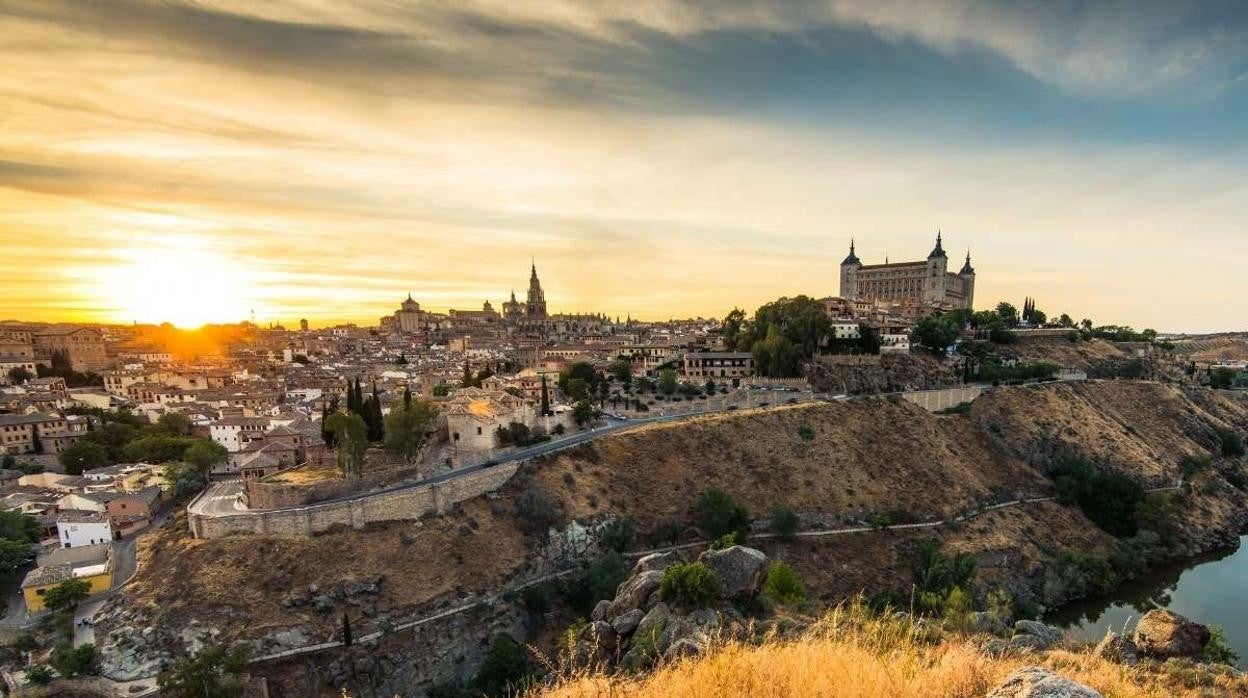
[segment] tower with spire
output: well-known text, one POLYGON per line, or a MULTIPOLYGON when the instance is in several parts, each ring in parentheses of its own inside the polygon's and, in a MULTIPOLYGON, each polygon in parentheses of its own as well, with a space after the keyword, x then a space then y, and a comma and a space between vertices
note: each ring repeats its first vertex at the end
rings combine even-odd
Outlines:
POLYGON ((924 285, 923 300, 928 303, 943 302, 946 297, 946 287, 948 258, 943 248, 941 231, 938 231, 934 248, 929 254, 926 261, 927 278, 924 285))
POLYGON ((531 266, 531 274, 525 307, 526 315, 529 320, 544 320, 547 316, 547 309, 545 296, 538 278, 534 261, 531 266))
POLYGON ((863 266, 855 251, 855 241, 851 238, 850 252, 840 265, 840 288, 839 295, 843 298, 851 299, 858 297, 857 274, 859 270, 863 266))

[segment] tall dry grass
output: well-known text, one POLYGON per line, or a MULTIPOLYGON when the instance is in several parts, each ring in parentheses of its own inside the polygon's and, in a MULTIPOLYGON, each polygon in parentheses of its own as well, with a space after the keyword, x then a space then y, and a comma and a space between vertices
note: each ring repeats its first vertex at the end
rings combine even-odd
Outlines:
POLYGON ((1179 667, 1142 666, 1133 668, 1098 658, 1089 651, 1056 650, 1043 654, 1013 654, 998 658, 987 656, 975 644, 983 639, 948 633, 895 618, 877 618, 859 606, 843 606, 826 615, 799 639, 783 639, 773 634, 753 643, 727 642, 705 656, 668 663, 643 676, 582 672, 566 675, 552 685, 533 689, 528 698, 720 698, 728 696, 827 698, 960 698, 984 695, 1015 669, 1039 664, 1099 690, 1107 698, 1192 698, 1210 696, 1248 696, 1248 681, 1186 665, 1179 667))

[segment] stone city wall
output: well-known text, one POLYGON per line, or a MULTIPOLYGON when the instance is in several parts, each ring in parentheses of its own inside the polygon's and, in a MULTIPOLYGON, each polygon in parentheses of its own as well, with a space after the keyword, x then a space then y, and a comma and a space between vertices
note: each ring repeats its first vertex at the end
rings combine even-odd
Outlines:
POLYGON ((510 463, 476 471, 439 483, 407 487, 389 492, 362 495, 351 499, 269 511, 257 511, 218 516, 189 513, 188 522, 194 537, 211 539, 236 534, 260 534, 306 536, 338 526, 361 528, 370 523, 397 520, 414 520, 426 515, 444 513, 453 505, 498 489, 512 477, 519 467, 519 463, 510 463))
POLYGON ((972 401, 981 395, 985 390, 984 386, 974 385, 951 388, 919 391, 910 391, 902 393, 902 398, 919 406, 930 412, 945 410, 963 403, 972 401))

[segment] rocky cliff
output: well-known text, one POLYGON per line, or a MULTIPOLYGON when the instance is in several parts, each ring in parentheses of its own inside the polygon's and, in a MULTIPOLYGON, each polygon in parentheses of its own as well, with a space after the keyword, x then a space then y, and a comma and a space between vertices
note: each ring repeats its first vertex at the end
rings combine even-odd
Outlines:
POLYGON ((873 394, 914 390, 924 390, 960 385, 962 381, 962 364, 956 360, 942 361, 923 353, 918 352, 911 354, 885 354, 878 356, 821 356, 806 365, 805 371, 809 382, 816 392, 851 395, 873 394))

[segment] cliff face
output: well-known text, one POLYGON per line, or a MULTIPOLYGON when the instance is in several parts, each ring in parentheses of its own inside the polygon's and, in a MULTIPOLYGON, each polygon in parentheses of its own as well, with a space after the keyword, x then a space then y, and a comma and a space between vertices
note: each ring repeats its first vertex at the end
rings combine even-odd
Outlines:
POLYGON ((858 395, 942 388, 961 384, 962 371, 961 364, 954 360, 942 361, 926 354, 916 352, 912 354, 885 354, 878 356, 821 356, 806 366, 807 377, 814 391, 835 394, 858 395))
MULTIPOLYGON (((448 516, 301 538, 259 536, 192 541, 174 522, 142 543, 142 571, 98 634, 105 638, 124 626, 159 628, 150 644, 163 653, 185 646, 190 620, 217 630, 219 641, 252 640, 269 649, 333 637, 346 611, 358 636, 373 631, 384 621, 455 605, 499 590, 507 581, 542 568, 557 547, 545 529, 618 517, 631 519, 641 538, 672 529, 692 539, 697 495, 708 488, 722 488, 760 520, 779 504, 797 510, 807 530, 854 526, 884 512, 896 523, 941 519, 987 504, 1053 492, 1045 470, 1064 455, 1076 454, 1157 487, 1178 481, 1182 456, 1215 450, 1215 427, 1248 431, 1248 400, 1210 391, 1150 383, 1084 382, 996 390, 975 401, 967 414, 934 415, 903 401, 877 399, 780 407, 643 427, 528 465, 495 495, 464 503, 448 516), (355 586, 381 575, 376 592, 355 586)), ((983 583, 1018 588, 1034 583, 1058 550, 1106 552, 1116 544, 1076 509, 1045 501, 991 511, 960 526, 802 538, 789 544, 760 540, 756 545, 795 566, 807 582, 811 598, 833 603, 856 593, 908 585, 910 556, 918 538, 936 538, 946 547, 975 554, 983 583)), ((437 624, 385 638, 386 663, 366 667, 392 692, 426 685, 431 676, 471 674, 490 628, 516 628, 517 600, 499 599, 491 613, 472 622, 475 633, 437 624), (405 652, 429 652, 430 643, 447 648, 438 663, 398 661, 405 652)), ((1195 552, 1229 540, 1243 527, 1248 497, 1212 470, 1196 477, 1179 502, 1184 515, 1179 552, 1195 552)), ((328 696, 344 665, 332 652, 315 658, 328 696)), ((286 683, 307 658, 264 670, 286 683)), ((302 682, 287 695, 313 695, 302 682)))

